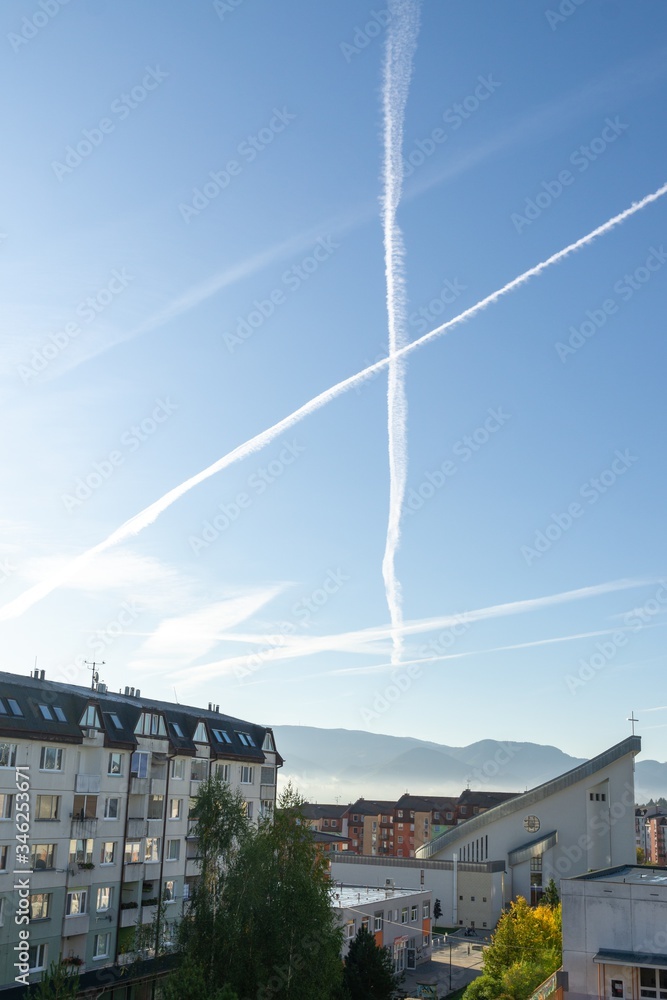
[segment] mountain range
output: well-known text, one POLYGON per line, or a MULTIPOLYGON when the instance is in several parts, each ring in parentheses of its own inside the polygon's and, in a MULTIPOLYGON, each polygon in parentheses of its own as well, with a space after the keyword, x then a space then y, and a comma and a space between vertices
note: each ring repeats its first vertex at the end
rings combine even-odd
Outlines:
MULTIPOLYGON (((359 798, 395 800, 406 791, 415 794, 459 795, 464 788, 522 792, 580 765, 586 759, 571 756, 554 746, 523 742, 481 740, 464 747, 454 747, 409 737, 398 737, 353 730, 292 726, 274 726, 276 746, 286 762, 280 773, 283 780, 290 780, 309 801, 349 803, 359 798)), ((636 800, 641 803, 667 794, 667 763, 637 759, 635 772, 636 800)))

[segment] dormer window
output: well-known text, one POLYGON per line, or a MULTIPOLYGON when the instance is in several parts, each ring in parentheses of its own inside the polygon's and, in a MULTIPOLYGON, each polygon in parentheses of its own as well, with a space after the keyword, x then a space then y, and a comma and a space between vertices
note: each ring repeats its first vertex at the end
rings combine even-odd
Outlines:
POLYGON ((84 712, 79 724, 81 727, 88 728, 101 728, 99 718, 96 707, 93 705, 89 705, 84 712))
POLYGON ((262 747, 263 750, 271 752, 275 752, 275 745, 271 734, 267 732, 264 739, 262 747))
POLYGON ((193 737, 193 741, 204 743, 208 743, 208 738, 205 725, 201 720, 198 724, 193 737))
POLYGON ((134 731, 137 735, 166 737, 167 733, 163 717, 160 713, 142 712, 134 731))

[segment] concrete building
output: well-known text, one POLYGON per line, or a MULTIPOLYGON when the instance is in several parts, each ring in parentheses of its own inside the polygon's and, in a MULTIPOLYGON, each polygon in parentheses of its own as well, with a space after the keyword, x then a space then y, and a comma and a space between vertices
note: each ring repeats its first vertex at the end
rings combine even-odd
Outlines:
POLYGON ((152 700, 127 687, 124 694, 112 694, 100 683, 94 690, 47 681, 42 671, 26 677, 0 672, 0 986, 15 983, 14 947, 21 942, 14 916, 19 901, 14 886, 18 878, 25 880, 27 946, 21 950, 22 964, 31 982, 59 955, 77 965, 82 975, 112 982, 113 974, 100 979, 100 971, 128 963, 136 928, 152 923, 159 898, 165 901, 165 940, 169 942, 198 872, 197 847, 189 818, 191 803, 202 781, 215 772, 244 795, 248 817, 255 820, 274 812, 277 769, 282 763, 270 729, 221 714, 214 704, 202 709, 152 700))
POLYGON ((667 868, 627 865, 564 879, 561 883, 563 911, 563 969, 566 974, 570 1000, 589 998, 619 1000, 665 1000, 667 993, 667 868))
POLYGON ((431 941, 432 899, 430 891, 396 888, 390 883, 382 889, 365 887, 361 885, 336 885, 334 892, 334 908, 344 929, 343 958, 347 953, 351 942, 362 925, 372 933, 378 946, 388 948, 392 957, 395 972, 402 972, 430 959, 432 946, 431 941))
POLYGON ((631 736, 593 759, 525 793, 508 797, 496 805, 477 803, 478 814, 416 849, 414 859, 381 856, 338 859, 332 863, 332 876, 343 881, 382 886, 388 877, 405 886, 430 888, 442 904, 442 925, 493 928, 507 903, 519 895, 537 904, 549 879, 570 876, 616 864, 631 864, 636 862, 634 812, 634 756, 642 749, 639 736, 631 736))
POLYGON ((667 864, 667 816, 663 815, 648 815, 645 820, 645 826, 646 862, 652 865, 663 865, 667 864))

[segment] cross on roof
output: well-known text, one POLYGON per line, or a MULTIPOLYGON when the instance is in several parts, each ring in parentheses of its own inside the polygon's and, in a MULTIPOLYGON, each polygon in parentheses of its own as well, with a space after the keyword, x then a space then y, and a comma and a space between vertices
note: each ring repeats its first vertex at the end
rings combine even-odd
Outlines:
POLYGON ((628 717, 627 721, 630 721, 632 725, 632 734, 634 737, 635 733, 635 723, 639 721, 638 719, 634 717, 634 711, 632 711, 630 717, 628 717))

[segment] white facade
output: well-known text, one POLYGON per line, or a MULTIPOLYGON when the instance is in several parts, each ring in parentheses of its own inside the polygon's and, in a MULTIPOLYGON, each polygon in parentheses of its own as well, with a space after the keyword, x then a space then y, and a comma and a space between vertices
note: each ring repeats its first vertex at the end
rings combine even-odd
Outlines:
POLYGON ((340 923, 344 930, 343 957, 348 953, 350 943, 363 925, 374 937, 378 946, 388 948, 394 964, 394 971, 398 973, 429 960, 431 955, 432 941, 431 936, 432 896, 430 891, 388 887, 381 889, 358 885, 336 885, 334 892, 333 906, 340 923))
POLYGON ((667 996, 667 868, 630 865, 561 881, 563 912, 563 968, 568 977, 569 997, 573 1000, 589 997, 604 1000, 664 1000, 667 996))

